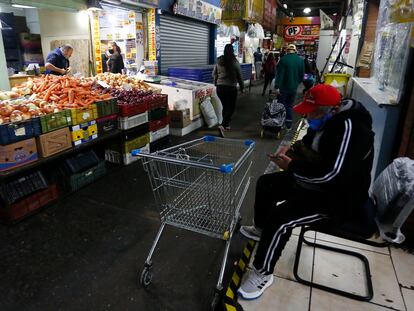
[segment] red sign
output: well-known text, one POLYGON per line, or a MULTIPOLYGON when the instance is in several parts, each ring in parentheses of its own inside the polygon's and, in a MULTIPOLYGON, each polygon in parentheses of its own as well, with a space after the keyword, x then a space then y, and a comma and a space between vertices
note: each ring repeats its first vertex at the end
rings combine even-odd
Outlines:
POLYGON ((263 26, 265 30, 270 30, 268 31, 275 32, 276 30, 276 11, 277 5, 276 0, 265 0, 264 8, 263 21, 263 26))
POLYGON ((318 25, 292 25, 290 26, 285 26, 284 31, 284 37, 285 41, 313 41, 319 38, 320 26, 318 25))

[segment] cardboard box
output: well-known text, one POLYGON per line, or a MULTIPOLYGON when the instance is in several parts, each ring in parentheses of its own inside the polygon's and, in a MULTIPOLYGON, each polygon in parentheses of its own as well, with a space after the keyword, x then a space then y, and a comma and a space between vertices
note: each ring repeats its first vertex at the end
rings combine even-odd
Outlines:
POLYGON ((36 143, 35 139, 33 138, 27 140, 21 141, 8 145, 4 146, 0 145, 0 171, 4 171, 8 170, 36 161, 38 158, 36 143))
POLYGON ((40 158, 41 157, 47 157, 68 149, 72 148, 72 139, 71 134, 68 127, 51 132, 42 135, 37 138, 37 145, 40 158))
POLYGON ((190 113, 190 109, 185 109, 187 110, 171 110, 169 111, 170 121, 170 126, 173 128, 184 128, 191 124, 190 113))

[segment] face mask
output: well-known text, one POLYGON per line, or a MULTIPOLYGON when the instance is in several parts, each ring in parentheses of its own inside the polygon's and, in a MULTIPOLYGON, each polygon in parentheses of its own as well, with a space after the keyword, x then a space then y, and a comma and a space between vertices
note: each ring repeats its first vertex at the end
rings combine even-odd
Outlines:
POLYGON ((110 54, 113 54, 114 52, 114 50, 112 49, 110 49, 108 50, 110 54))
POLYGON ((330 114, 328 114, 323 117, 319 119, 307 119, 309 125, 309 129, 310 128, 315 131, 319 131, 322 130, 323 127, 327 120, 328 120, 333 116, 330 114))

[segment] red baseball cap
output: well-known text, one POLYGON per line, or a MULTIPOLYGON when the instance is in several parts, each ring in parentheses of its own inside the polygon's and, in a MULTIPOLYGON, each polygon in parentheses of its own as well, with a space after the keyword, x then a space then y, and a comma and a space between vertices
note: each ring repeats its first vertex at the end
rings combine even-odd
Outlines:
POLYGON ((320 106, 332 106, 334 107, 339 105, 341 100, 341 96, 336 88, 330 85, 326 84, 318 84, 310 89, 305 95, 304 101, 293 107, 293 110, 297 113, 303 115, 314 111, 320 106))

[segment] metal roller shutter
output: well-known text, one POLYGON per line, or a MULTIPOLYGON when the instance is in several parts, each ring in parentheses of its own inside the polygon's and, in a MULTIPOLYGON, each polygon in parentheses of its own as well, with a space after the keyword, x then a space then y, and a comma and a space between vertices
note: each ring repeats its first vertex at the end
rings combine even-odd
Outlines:
POLYGON ((184 19, 166 15, 162 15, 160 19, 161 47, 161 68, 162 74, 166 73, 169 67, 176 66, 188 66, 207 65, 209 61, 209 28, 208 24, 204 23, 189 21, 184 19))

